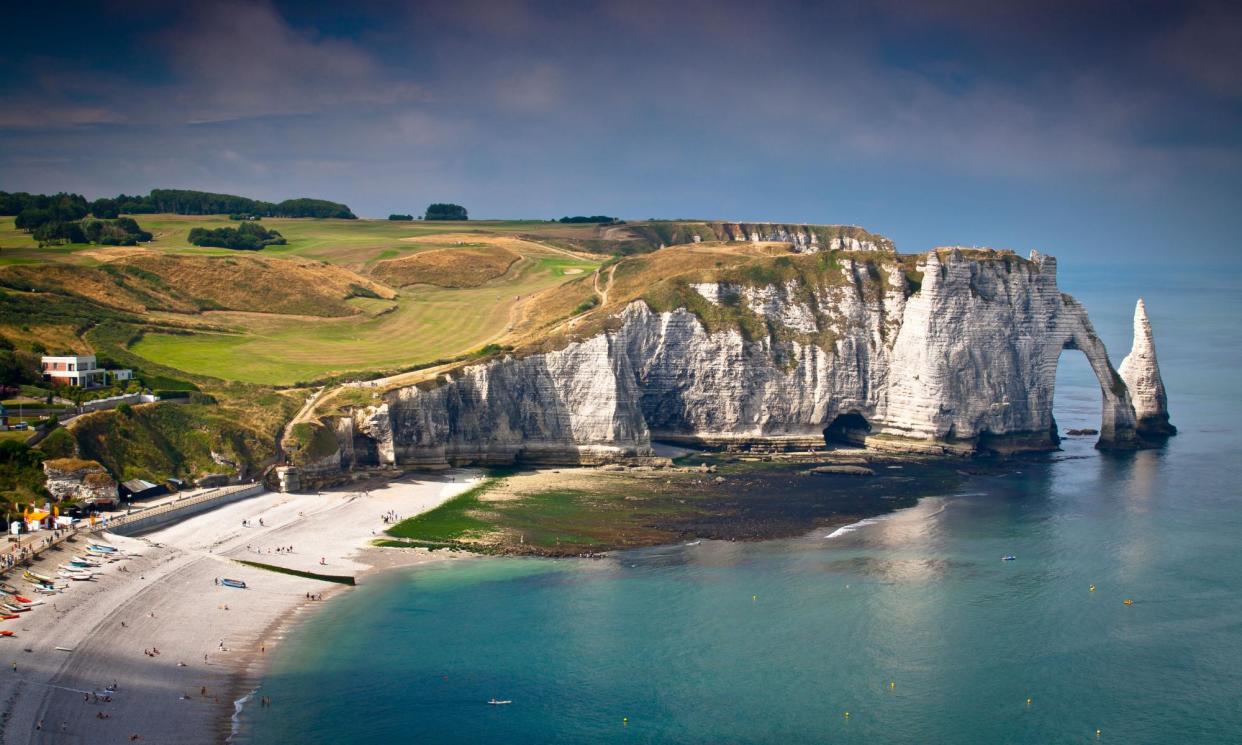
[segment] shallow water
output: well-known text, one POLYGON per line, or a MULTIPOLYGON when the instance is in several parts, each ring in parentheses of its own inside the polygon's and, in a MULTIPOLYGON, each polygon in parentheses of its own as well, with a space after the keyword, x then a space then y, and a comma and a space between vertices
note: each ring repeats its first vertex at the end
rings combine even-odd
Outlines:
MULTIPOLYGON (((1097 453, 1090 438, 1068 440, 1057 459, 1019 462, 1006 474, 971 477, 955 492, 924 499, 915 507, 844 529, 816 531, 799 539, 746 544, 714 541, 628 552, 606 561, 487 559, 392 573, 368 583, 314 614, 279 647, 262 690, 274 706, 244 713, 249 739, 257 743, 470 742, 731 742, 1052 743, 1109 741, 1130 743, 1242 741, 1242 560, 1239 556, 1239 406, 1235 399, 1242 343, 1236 275, 1153 272, 1117 277, 1109 271, 1068 274, 1063 266, 1061 286, 1083 300, 1118 365, 1130 345, 1130 315, 1140 287, 1147 300, 1179 436, 1164 450, 1115 455, 1097 453), (491 697, 513 700, 511 706, 486 706, 491 697)), ((1061 429, 1098 426, 1100 395, 1081 355, 1070 353, 1061 362, 1056 413, 1061 429)))

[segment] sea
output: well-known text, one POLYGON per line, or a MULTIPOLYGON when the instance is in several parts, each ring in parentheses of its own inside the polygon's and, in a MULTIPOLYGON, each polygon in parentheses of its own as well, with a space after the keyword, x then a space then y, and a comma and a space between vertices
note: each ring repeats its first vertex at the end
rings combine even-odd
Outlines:
MULTIPOLYGON (((308 615, 277 649, 260 690, 273 704, 243 709, 238 740, 257 744, 444 743, 1232 743, 1242 742, 1242 302, 1242 278, 1235 269, 1079 267, 1064 261, 1059 285, 1084 303, 1117 366, 1129 348, 1135 299, 1145 297, 1178 435, 1163 448, 1130 453, 1099 453, 1092 438, 1068 438, 1054 457, 1015 459, 1008 469, 967 478, 951 492, 923 498, 913 507, 837 529, 820 529, 792 539, 752 542, 705 541, 623 552, 604 560, 480 558, 380 574, 308 615)), ((1061 429, 1099 427, 1101 396, 1084 356, 1067 350, 1060 363, 1054 412, 1061 429)))

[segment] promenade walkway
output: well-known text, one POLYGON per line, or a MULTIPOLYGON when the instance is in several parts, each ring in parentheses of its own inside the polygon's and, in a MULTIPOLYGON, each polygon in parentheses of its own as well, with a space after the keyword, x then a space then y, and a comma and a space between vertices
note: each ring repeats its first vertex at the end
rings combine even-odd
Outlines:
POLYGON ((249 483, 177 493, 145 503, 135 508, 101 513, 92 528, 84 519, 71 526, 6 537, 0 544, 0 574, 18 566, 27 565, 44 552, 79 534, 90 535, 110 531, 126 534, 177 520, 183 513, 187 516, 263 492, 265 487, 260 483, 249 483))

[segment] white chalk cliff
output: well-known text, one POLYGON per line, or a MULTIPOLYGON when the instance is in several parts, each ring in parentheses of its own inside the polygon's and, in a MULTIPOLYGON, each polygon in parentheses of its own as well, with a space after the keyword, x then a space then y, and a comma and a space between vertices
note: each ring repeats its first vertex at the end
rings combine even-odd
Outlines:
POLYGON ((1140 298, 1137 302, 1133 321, 1134 335, 1132 350, 1122 361, 1119 371, 1130 392, 1135 411, 1139 435, 1158 437, 1176 434, 1176 428, 1170 424, 1167 406, 1167 396, 1157 360, 1151 326, 1148 318, 1144 301, 1140 298))
POLYGON ((869 447, 939 453, 1052 449, 1058 442, 1052 407, 1058 359, 1067 348, 1085 353, 1099 381, 1103 404, 1099 448, 1136 447, 1143 417, 1167 417, 1149 326, 1143 316, 1143 339, 1136 338, 1132 380, 1115 371, 1081 304, 1057 289, 1055 258, 1033 253, 1028 261, 1011 253, 951 248, 928 252, 913 266, 894 254, 843 252, 811 281, 784 281, 766 285, 722 280, 686 285, 715 309, 753 319, 766 334, 727 327, 710 332, 698 315, 682 307, 658 313, 639 299, 623 307, 607 330, 552 351, 467 365, 436 382, 386 392, 381 402, 328 421, 342 447, 331 467, 481 463, 590 463, 650 454, 652 439, 723 445, 772 447, 822 445, 826 438, 865 442, 869 447), (1138 416, 1130 390, 1137 390, 1138 416))

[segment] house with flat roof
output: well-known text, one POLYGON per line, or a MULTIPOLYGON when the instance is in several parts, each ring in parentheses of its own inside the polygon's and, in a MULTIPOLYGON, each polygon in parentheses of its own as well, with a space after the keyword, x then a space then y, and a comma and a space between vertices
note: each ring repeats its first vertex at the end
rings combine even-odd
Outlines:
POLYGON ((109 382, 127 381, 132 379, 132 369, 105 369, 98 366, 95 355, 68 355, 64 356, 42 356, 42 380, 68 386, 87 388, 103 385, 109 382))
POLYGON ((107 376, 107 371, 97 366, 95 355, 68 355, 64 356, 42 356, 42 375, 44 381, 76 387, 88 388, 105 384, 107 376))

